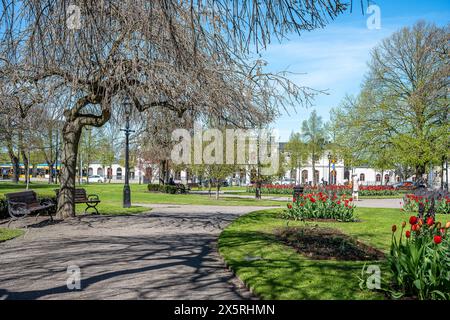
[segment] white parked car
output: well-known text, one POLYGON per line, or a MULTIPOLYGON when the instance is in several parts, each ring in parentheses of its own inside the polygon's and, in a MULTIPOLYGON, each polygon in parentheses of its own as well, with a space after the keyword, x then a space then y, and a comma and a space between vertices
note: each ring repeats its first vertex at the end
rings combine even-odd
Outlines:
MULTIPOLYGON (((88 183, 103 183, 105 182, 105 178, 99 175, 91 175, 93 176, 89 176, 87 179, 88 179, 88 183)), ((86 179, 85 177, 84 179, 83 177, 83 182, 86 183, 86 179)))
POLYGON ((296 183, 295 179, 284 179, 277 181, 273 184, 284 185, 292 185, 296 184, 296 183))

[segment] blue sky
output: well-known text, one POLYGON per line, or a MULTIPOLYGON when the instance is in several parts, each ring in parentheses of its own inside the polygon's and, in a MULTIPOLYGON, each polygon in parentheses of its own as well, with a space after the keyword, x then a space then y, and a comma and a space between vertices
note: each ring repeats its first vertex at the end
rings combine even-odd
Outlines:
POLYGON ((354 0, 353 12, 347 11, 331 22, 324 28, 305 33, 300 36, 293 35, 281 43, 273 43, 262 54, 262 58, 268 61, 270 70, 286 70, 302 74, 289 77, 299 85, 327 91, 328 95, 321 95, 315 98, 313 107, 307 109, 297 106, 296 111, 290 111, 290 116, 282 110, 283 115, 273 124, 273 128, 278 130, 280 141, 287 141, 291 132, 299 130, 302 121, 307 118, 310 112, 314 109, 327 121, 330 109, 338 105, 342 98, 347 94, 357 94, 367 69, 367 63, 370 57, 370 51, 383 39, 404 26, 410 26, 420 19, 442 26, 450 22, 450 0, 415 0, 411 1, 401 0, 380 0, 370 2, 379 6, 381 15, 381 29, 368 29, 366 22, 370 15, 361 13, 360 0, 354 0))

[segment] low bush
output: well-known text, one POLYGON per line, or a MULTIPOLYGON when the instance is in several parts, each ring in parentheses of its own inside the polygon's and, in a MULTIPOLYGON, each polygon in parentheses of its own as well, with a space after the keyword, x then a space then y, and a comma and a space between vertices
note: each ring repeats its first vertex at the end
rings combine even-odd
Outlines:
POLYGON ((170 194, 185 193, 186 193, 186 189, 184 185, 183 184, 173 185, 148 184, 148 190, 151 192, 158 192, 170 194))
POLYGON ((161 192, 160 187, 160 185, 158 184, 148 184, 148 191, 153 192, 161 192))

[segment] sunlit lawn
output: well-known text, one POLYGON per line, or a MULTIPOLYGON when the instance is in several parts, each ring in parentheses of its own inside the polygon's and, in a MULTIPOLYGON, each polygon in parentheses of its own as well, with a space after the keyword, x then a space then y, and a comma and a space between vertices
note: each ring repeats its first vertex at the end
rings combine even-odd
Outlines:
MULTIPOLYGON (((274 229, 286 226, 286 221, 279 217, 280 209, 254 212, 240 217, 222 232, 219 239, 219 251, 229 265, 237 274, 256 294, 265 299, 381 299, 385 296, 372 292, 360 290, 358 277, 365 262, 324 260, 311 260, 276 240, 273 235, 274 229)), ((308 224, 315 224, 339 229, 365 243, 376 247, 386 252, 390 249, 391 227, 394 223, 399 227, 403 221, 408 221, 409 214, 393 209, 356 208, 357 215, 361 222, 347 223, 322 223, 308 222, 308 224)), ((441 221, 450 221, 450 216, 438 215, 437 219, 441 221)), ((304 223, 291 221, 288 226, 298 226, 304 223)), ((379 265, 383 271, 385 262, 372 262, 379 265)))
POLYGON ((0 228, 0 242, 6 241, 12 239, 21 235, 24 234, 24 231, 19 229, 12 229, 4 228, 0 228))

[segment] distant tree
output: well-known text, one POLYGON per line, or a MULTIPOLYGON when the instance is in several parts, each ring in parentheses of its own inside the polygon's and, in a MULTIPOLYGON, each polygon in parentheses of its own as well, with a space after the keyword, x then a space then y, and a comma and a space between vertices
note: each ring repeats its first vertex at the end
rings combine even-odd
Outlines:
POLYGON ((392 167, 415 168, 416 177, 421 178, 429 164, 440 164, 448 160, 449 152, 450 130, 448 92, 450 81, 450 68, 448 52, 448 43, 449 25, 441 28, 419 21, 412 27, 403 28, 382 42, 372 53, 369 70, 360 95, 351 101, 346 101, 334 121, 340 128, 342 137, 347 136, 350 144, 355 146, 352 150, 358 149, 365 154, 366 159, 376 159, 375 164, 381 168, 392 167))
MULTIPOLYGON (((301 166, 304 165, 307 160, 308 156, 308 149, 306 144, 302 140, 301 134, 292 132, 288 141, 285 146, 285 153, 288 153, 289 161, 288 165, 290 170, 297 170, 301 173, 301 166)), ((297 179, 296 183, 301 183, 300 175, 297 175, 297 179)))
POLYGON ((312 165, 313 177, 313 186, 318 184, 315 167, 316 163, 324 153, 327 142, 327 138, 325 129, 324 124, 321 117, 317 115, 315 109, 310 115, 309 119, 303 121, 301 128, 301 136, 307 147, 310 157, 312 165))

